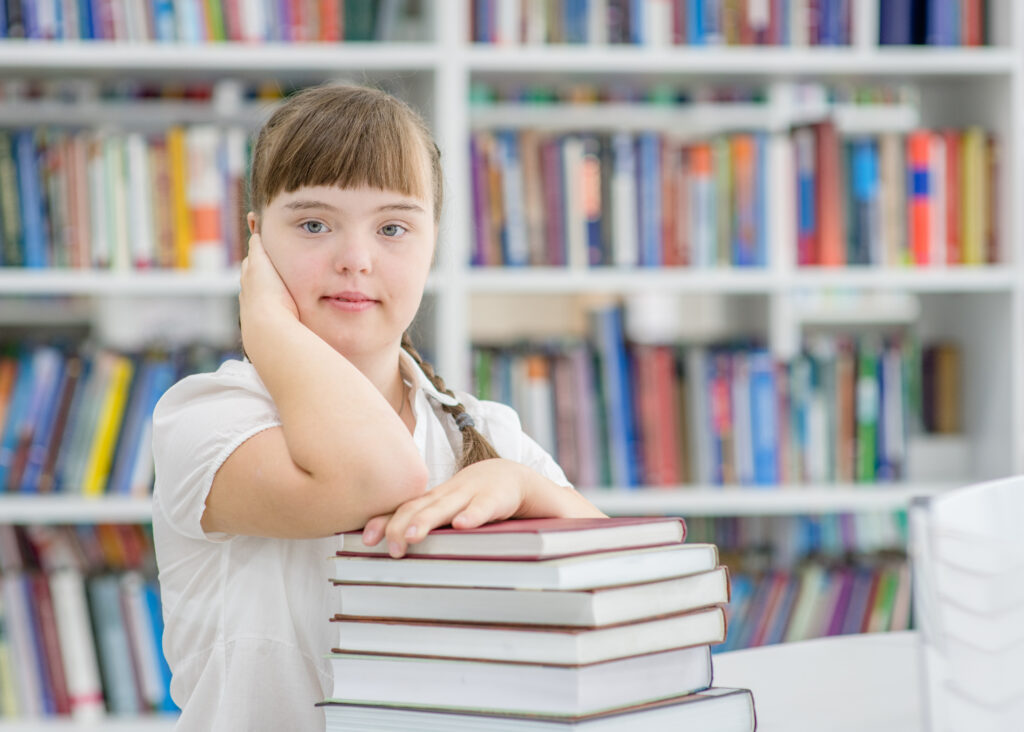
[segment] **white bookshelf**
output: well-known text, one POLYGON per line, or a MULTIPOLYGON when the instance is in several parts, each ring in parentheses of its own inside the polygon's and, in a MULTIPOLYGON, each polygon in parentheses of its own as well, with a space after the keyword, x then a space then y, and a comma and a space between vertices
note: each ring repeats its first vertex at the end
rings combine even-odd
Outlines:
MULTIPOLYGON (((764 315, 760 331, 780 356, 791 352, 805 326, 916 325, 924 334, 955 338, 964 348, 964 419, 970 463, 965 470, 971 481, 1024 472, 1024 227, 1016 204, 1024 188, 1024 8, 1014 0, 990 0, 996 46, 982 49, 876 48, 872 1, 856 1, 854 43, 850 48, 782 48, 488 47, 466 41, 465 1, 434 0, 424 43, 235 45, 0 42, 0 78, 49 81, 131 79, 219 79, 227 92, 211 107, 147 103, 106 105, 87 95, 72 104, 0 102, 0 125, 49 124, 71 118, 87 124, 152 126, 161 120, 251 122, 267 108, 239 100, 236 84, 273 79, 289 85, 343 78, 380 83, 401 93, 424 112, 442 151, 446 175, 446 202, 436 266, 428 284, 423 321, 440 372, 453 385, 469 384, 471 338, 488 331, 479 312, 504 312, 500 304, 552 298, 572 308, 596 297, 665 292, 734 301, 755 300, 764 315), (695 86, 742 84, 767 89, 767 105, 699 105, 682 111, 597 109, 606 128, 692 127, 701 133, 750 127, 772 131, 830 113, 846 131, 904 130, 916 125, 981 124, 996 131, 1001 143, 1000 265, 971 268, 893 269, 859 267, 795 269, 787 245, 770 239, 768 268, 760 269, 475 269, 468 266, 470 246, 468 138, 471 130, 503 125, 572 128, 594 109, 478 107, 470 103, 471 84, 655 82, 695 86), (864 109, 791 108, 783 100, 787 85, 801 82, 905 84, 920 90, 920 105, 864 109), (894 296, 868 307, 819 303, 837 293, 870 293, 894 296)), ((119 308, 102 306, 102 302, 159 302, 167 313, 192 300, 232 302, 238 293, 238 273, 16 271, 0 268, 0 325, 87 320, 100 333, 116 330, 119 308)), ((696 486, 586 491, 598 506, 613 514, 665 513, 698 516, 739 516, 891 511, 905 508, 914 496, 933 494, 963 482, 914 480, 893 485, 800 485, 760 488, 696 486)), ((146 523, 151 515, 149 499, 0 496, 0 523, 146 523)), ((0 722, 0 729, 170 729, 174 718, 108 719, 94 726, 65 721, 0 722)), ((232 332, 237 314, 232 305, 213 309, 225 320, 218 332, 232 332)))

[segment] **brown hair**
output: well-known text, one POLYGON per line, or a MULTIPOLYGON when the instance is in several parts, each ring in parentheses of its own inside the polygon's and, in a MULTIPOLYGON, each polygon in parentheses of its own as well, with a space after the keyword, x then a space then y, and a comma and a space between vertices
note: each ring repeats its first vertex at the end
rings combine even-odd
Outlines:
MULTIPOLYGON (((304 186, 331 185, 342 187, 367 186, 425 198, 430 194, 435 224, 439 223, 443 199, 443 184, 439 150, 421 116, 406 103, 382 90, 350 84, 332 84, 310 87, 289 97, 260 129, 253 146, 249 183, 250 208, 259 217, 264 207, 280 193, 294 191, 304 186)), ((458 424, 463 440, 458 469, 499 455, 487 439, 461 416, 467 413, 464 406, 441 406, 458 424)), ((405 332, 401 344, 440 392, 454 396, 430 363, 424 361, 405 332)))

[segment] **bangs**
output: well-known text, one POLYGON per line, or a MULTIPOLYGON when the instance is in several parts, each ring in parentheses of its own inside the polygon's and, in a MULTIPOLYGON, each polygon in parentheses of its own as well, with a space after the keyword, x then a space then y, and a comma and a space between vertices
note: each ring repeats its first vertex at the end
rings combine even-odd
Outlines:
POLYGON ((281 192, 291 192, 305 186, 368 187, 394 191, 423 200, 434 207, 436 220, 438 191, 434 190, 431 157, 425 147, 423 136, 410 119, 410 110, 397 100, 382 93, 353 94, 350 90, 343 99, 325 94, 311 104, 299 104, 275 114, 261 132, 254 154, 251 188, 251 202, 255 210, 261 210, 281 192))

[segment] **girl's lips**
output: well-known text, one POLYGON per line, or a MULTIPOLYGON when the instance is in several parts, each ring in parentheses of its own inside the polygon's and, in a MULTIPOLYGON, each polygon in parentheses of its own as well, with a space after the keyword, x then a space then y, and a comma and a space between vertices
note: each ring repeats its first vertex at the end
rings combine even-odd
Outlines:
POLYGON ((367 310, 378 304, 378 301, 360 295, 358 296, 330 296, 324 298, 330 306, 345 312, 359 312, 367 310))

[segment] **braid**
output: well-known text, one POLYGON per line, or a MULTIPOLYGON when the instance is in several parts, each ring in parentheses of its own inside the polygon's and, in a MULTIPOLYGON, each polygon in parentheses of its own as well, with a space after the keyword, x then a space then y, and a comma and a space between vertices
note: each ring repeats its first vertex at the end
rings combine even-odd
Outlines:
MULTIPOLYGON (((462 453, 457 466, 459 470, 480 461, 500 457, 495 449, 486 438, 473 426, 468 414, 460 403, 453 406, 442 404, 442 409, 453 417, 459 426, 463 441, 462 453)), ((415 361, 430 380, 437 390, 454 398, 454 394, 447 387, 442 377, 435 373, 433 366, 424 360, 413 345, 407 332, 402 335, 401 346, 415 361)))

